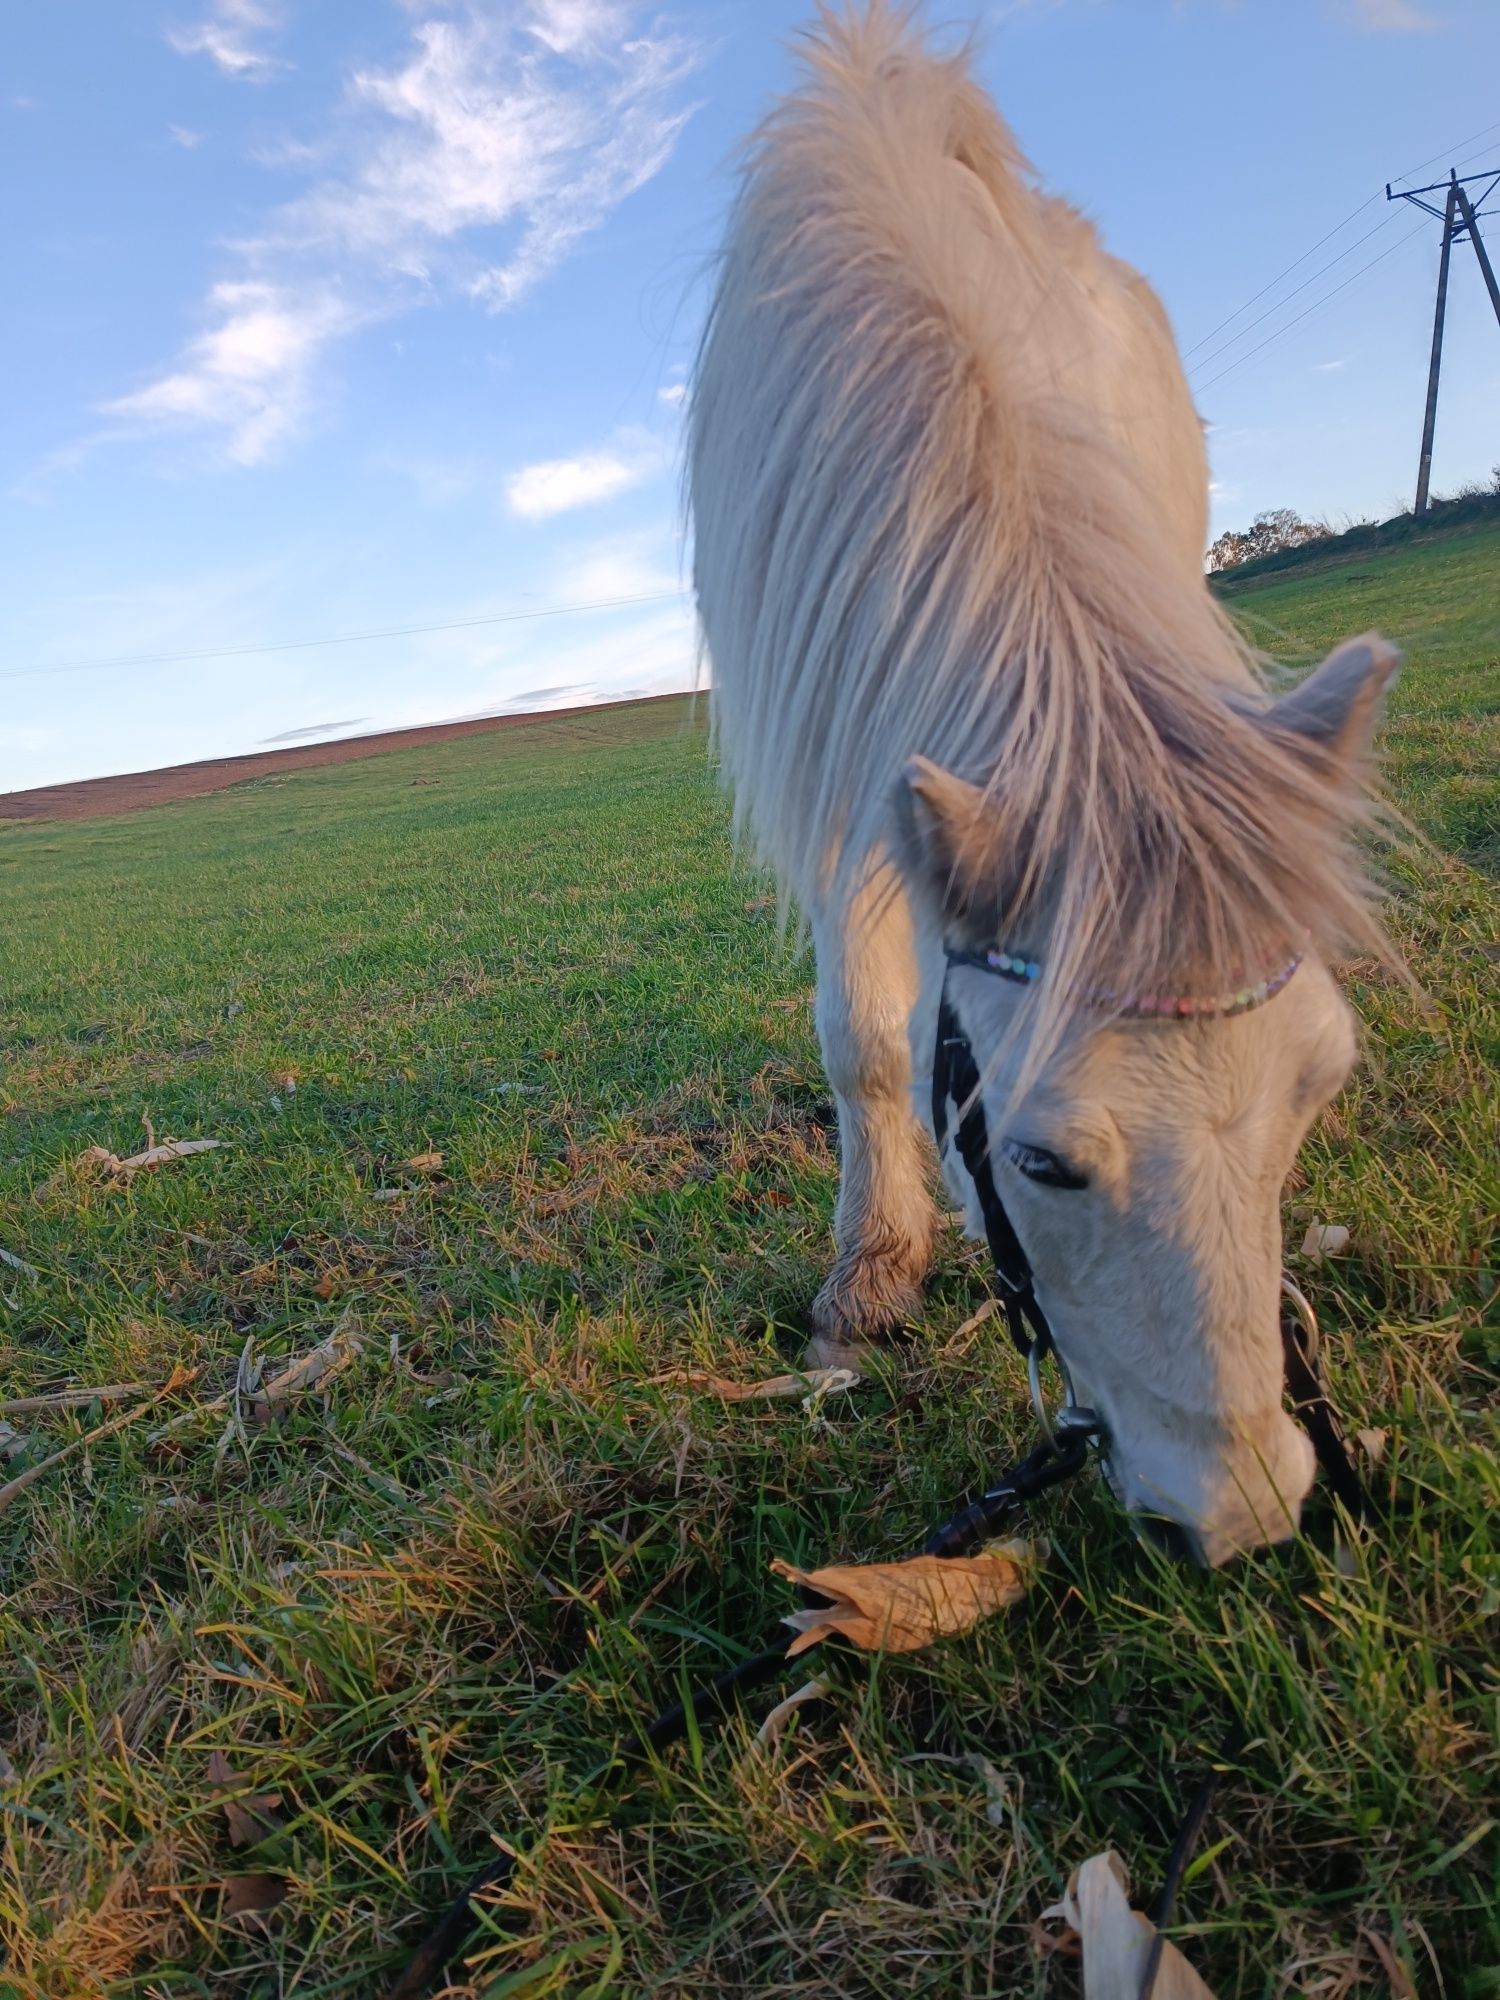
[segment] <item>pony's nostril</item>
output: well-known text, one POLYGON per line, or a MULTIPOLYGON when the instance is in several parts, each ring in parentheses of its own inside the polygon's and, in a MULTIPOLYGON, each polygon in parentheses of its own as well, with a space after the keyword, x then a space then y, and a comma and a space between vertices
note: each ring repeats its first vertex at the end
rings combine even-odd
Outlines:
POLYGON ((1161 1553, 1175 1561, 1201 1564, 1205 1560, 1198 1538, 1184 1525, 1168 1517, 1140 1512, 1133 1517, 1134 1524, 1144 1540, 1161 1553))

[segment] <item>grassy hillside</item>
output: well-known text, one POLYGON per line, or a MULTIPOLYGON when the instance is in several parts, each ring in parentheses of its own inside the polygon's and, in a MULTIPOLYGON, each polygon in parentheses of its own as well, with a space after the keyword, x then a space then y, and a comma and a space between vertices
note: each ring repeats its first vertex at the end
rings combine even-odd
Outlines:
MULTIPOLYGON (((1383 1428, 1396 1520, 1340 1562, 1311 1544, 1209 1576, 1170 1571, 1086 1485, 1041 1511, 1053 1549, 1022 1611, 924 1655, 850 1671, 769 1750, 738 1724, 597 1801, 577 1787, 601 1747, 695 1674, 736 1660, 789 1605, 768 1562, 894 1554, 1032 1439, 1022 1377, 994 1323, 965 1326, 985 1290, 975 1255, 947 1246, 921 1340, 882 1381, 811 1414, 792 1404, 728 1407, 656 1379, 689 1363, 747 1377, 792 1355, 826 1256, 836 1158, 811 1026, 809 966, 781 948, 762 884, 735 871, 701 733, 684 705, 550 725, 286 777, 123 820, 0 831, 0 1246, 38 1273, 0 1265, 0 1396, 195 1375, 148 1415, 82 1449, 0 1510, 0 1995, 369 1997, 492 1842, 547 1828, 518 1871, 519 1928, 480 1939, 465 1992, 494 1995, 1070 1996, 1077 1968, 1039 1954, 1031 1926, 1080 1861, 1112 1841, 1149 1895, 1189 1790, 1233 1711, 1252 1722, 1180 1905, 1185 1948, 1222 1996, 1500 1993, 1495 1844, 1496 1318, 1500 537, 1492 533, 1238 590, 1231 600, 1260 642, 1298 660, 1371 623, 1413 639, 1388 738, 1399 797, 1440 849, 1400 865, 1392 917, 1430 1000, 1353 966, 1370 1059, 1311 1140, 1285 1205, 1291 1261, 1326 1319, 1335 1392, 1353 1425, 1383 1428), (349 1365, 266 1422, 252 1385, 339 1333, 349 1365), (153 1133, 227 1143, 117 1187, 80 1156, 142 1146, 153 1133), (1352 1254, 1313 1270, 1295 1251, 1314 1216, 1352 1229, 1352 1254), (226 1880, 250 1877, 277 1908, 235 1916, 226 1880), (264 1815, 230 1821, 215 1753, 264 1815)), ((13 1413, 16 1470, 139 1403, 13 1413)))

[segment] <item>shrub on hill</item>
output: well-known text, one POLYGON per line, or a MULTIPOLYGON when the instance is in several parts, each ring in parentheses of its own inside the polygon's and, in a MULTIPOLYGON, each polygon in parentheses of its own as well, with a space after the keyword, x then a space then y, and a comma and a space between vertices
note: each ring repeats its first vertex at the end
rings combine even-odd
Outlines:
POLYGON ((1280 508, 1259 513, 1247 531, 1226 531, 1209 548, 1206 560, 1208 570, 1213 573, 1241 566, 1247 562, 1330 537, 1333 532, 1326 521, 1311 522, 1301 519, 1292 509, 1280 508))
POLYGON ((1489 484, 1472 483, 1450 497, 1433 499, 1422 516, 1403 512, 1383 522, 1359 521, 1337 532, 1326 523, 1305 523, 1288 508, 1258 516, 1247 533, 1226 532, 1208 550, 1206 567, 1215 580, 1232 581, 1272 573, 1330 556, 1399 546, 1432 533, 1500 516, 1500 468, 1496 467, 1489 484))

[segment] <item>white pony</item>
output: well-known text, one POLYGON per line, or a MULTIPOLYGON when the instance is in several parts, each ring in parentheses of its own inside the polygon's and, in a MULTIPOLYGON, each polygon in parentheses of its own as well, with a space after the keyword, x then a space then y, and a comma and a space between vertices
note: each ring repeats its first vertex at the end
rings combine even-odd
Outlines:
MULTIPOLYGON (((1079 1395, 1107 1421, 1110 1477, 1130 1508, 1177 1523, 1207 1561, 1292 1531, 1314 1471, 1310 1447, 1281 1404, 1279 1193, 1304 1133, 1351 1069, 1355 1028, 1323 959, 1349 941, 1380 937, 1351 836, 1365 808, 1368 746, 1396 653, 1373 636, 1345 645, 1291 693, 1273 702, 1204 583, 1207 475, 1201 430, 1160 303, 1072 208, 1037 191, 1015 143, 961 57, 940 57, 882 0, 823 15, 807 46, 808 76, 753 137, 692 387, 689 472, 698 609, 712 665, 717 736, 742 827, 808 916, 817 954, 817 1028, 838 1107, 842 1160, 834 1265, 814 1308, 825 1358, 891 1330, 916 1310, 939 1219, 923 1120, 947 952, 991 956, 950 970, 948 991, 980 1064, 994 1170, 1079 1395)), ((952 1158, 943 1167, 977 1223, 968 1176, 952 1158)))

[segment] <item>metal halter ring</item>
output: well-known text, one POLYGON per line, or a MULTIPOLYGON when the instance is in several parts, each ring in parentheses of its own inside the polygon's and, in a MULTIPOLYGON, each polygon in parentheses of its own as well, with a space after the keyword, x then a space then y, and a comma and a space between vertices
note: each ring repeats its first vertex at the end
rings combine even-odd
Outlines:
POLYGON ((1281 1291, 1290 1302, 1301 1329, 1300 1345, 1309 1369, 1318 1374, 1321 1339, 1318 1322, 1313 1308, 1307 1298, 1289 1276, 1283 1271, 1280 1282, 1281 1291))
POLYGON ((1027 1376, 1033 1410, 1046 1442, 1055 1449, 1059 1448, 1060 1433, 1097 1435, 1102 1428, 1096 1412, 1077 1403, 1070 1373, 1060 1351, 1050 1338, 1033 1338, 1027 1358, 1027 1376), (1055 1360, 1063 1386, 1064 1402, 1055 1414, 1049 1409, 1042 1387, 1040 1371, 1043 1358, 1049 1351, 1055 1360))

